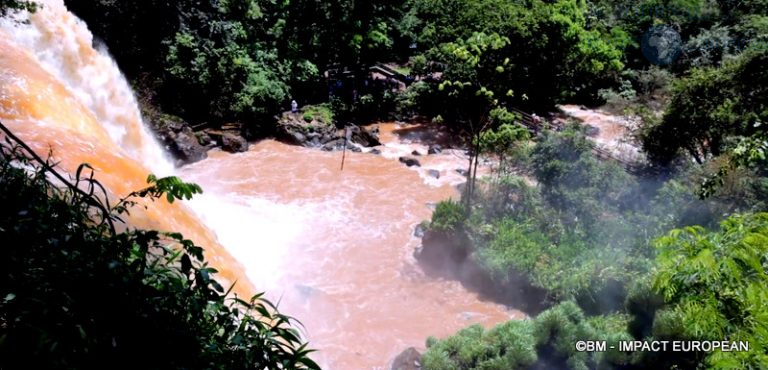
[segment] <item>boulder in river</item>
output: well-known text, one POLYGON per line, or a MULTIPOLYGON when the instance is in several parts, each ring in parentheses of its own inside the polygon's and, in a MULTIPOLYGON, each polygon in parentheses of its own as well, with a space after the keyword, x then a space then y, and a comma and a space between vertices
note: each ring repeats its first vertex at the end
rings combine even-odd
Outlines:
POLYGON ((422 238, 424 235, 427 228, 425 225, 425 223, 420 223, 415 227, 413 235, 418 238, 422 238))
POLYGON ((419 167, 421 166, 419 161, 417 159, 410 157, 400 157, 399 160, 400 162, 405 164, 409 167, 413 167, 414 166, 419 167))
POLYGON ((215 146, 211 137, 207 133, 203 132, 196 132, 195 135, 200 145, 207 147, 211 146, 215 146))
POLYGON ((275 135, 276 139, 289 144, 310 147, 317 147, 338 138, 336 127, 332 123, 319 120, 313 120, 309 122, 304 121, 301 115, 289 113, 285 113, 279 119, 275 129, 275 135))
POLYGON ((404 351, 395 358, 392 363, 391 370, 418 370, 422 369, 421 363, 422 355, 414 347, 410 347, 404 351))
POLYGON ((328 151, 341 150, 344 148, 345 140, 343 139, 337 139, 331 141, 324 144, 322 148, 323 151, 328 151))
POLYGON ((376 148, 372 149, 369 153, 376 155, 381 155, 381 151, 378 149, 374 149, 376 148))
POLYGON ((433 169, 428 170, 428 172, 430 176, 435 178, 438 179, 440 178, 440 171, 433 169))
POLYGON ((249 146, 247 141, 241 136, 227 132, 222 134, 221 139, 221 148, 226 151, 232 153, 244 152, 247 151, 249 146))
POLYGON ((418 150, 414 150, 411 154, 415 156, 420 156, 422 155, 418 150))
POLYGON ((206 158, 208 148, 202 145, 188 123, 178 117, 153 111, 146 108, 143 112, 144 116, 166 148, 171 153, 175 160, 177 166, 196 162, 206 158))
POLYGON ((299 132, 292 132, 291 134, 293 137, 295 142, 300 143, 305 143, 307 140, 307 136, 306 136, 299 132))
POLYGON ((441 153, 443 149, 442 148, 441 146, 437 144, 432 144, 434 145, 430 145, 428 149, 428 154, 432 155, 441 153))
POLYGON ((359 127, 354 125, 350 125, 347 129, 350 133, 350 137, 352 142, 357 143, 365 147, 369 147, 381 145, 379 137, 379 127, 375 125, 370 127, 359 127))

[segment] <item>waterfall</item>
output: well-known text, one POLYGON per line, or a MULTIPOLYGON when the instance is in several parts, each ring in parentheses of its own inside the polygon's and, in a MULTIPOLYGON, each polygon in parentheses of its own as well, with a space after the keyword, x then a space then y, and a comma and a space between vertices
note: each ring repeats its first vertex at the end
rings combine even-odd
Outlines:
POLYGON ((107 132, 113 141, 133 159, 145 165, 157 175, 171 175, 174 167, 164 153, 163 149, 148 130, 142 119, 137 101, 131 88, 114 61, 103 47, 97 50, 93 46, 93 35, 88 29, 85 23, 68 11, 62 0, 45 0, 39 2, 42 6, 41 10, 31 16, 25 12, 20 12, 0 20, 0 28, 18 45, 33 54, 41 67, 64 85, 66 89, 94 115, 96 120, 107 132), (28 17, 30 22, 24 22, 28 17))

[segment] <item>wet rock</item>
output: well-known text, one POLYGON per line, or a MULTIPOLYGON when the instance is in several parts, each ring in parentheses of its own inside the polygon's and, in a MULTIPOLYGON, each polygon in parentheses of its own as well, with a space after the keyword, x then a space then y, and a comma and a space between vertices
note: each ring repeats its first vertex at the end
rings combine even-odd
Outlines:
POLYGON ((415 156, 420 156, 422 155, 418 150, 414 150, 411 154, 415 156))
POLYGON ((381 151, 378 149, 372 149, 369 153, 376 155, 381 155, 381 151))
POLYGON ((468 321, 483 317, 484 315, 480 313, 467 311, 459 314, 458 317, 463 320, 468 321))
POLYGON ((585 135, 592 137, 595 137, 599 135, 600 134, 600 130, 599 128, 592 125, 585 125, 585 135))
POLYGON ((301 133, 297 132, 290 133, 293 137, 294 142, 304 144, 306 144, 307 138, 306 136, 301 133))
POLYGON ((426 229, 425 225, 421 223, 415 227, 413 235, 418 238, 422 238, 424 236, 426 229))
POLYGON ((197 138, 199 144, 206 147, 214 144, 212 139, 211 138, 207 133, 203 132, 198 132, 194 134, 197 138))
POLYGON ((400 156, 399 161, 409 167, 414 167, 412 166, 421 167, 420 163, 417 159, 410 157, 401 157, 400 156))
POLYGON ((441 153, 443 149, 440 145, 434 144, 432 145, 430 145, 428 149, 428 154, 432 155, 441 153))
POLYGON ((352 145, 348 147, 348 151, 349 150, 352 152, 358 153, 362 152, 362 150, 359 146, 355 145, 352 145))
POLYGON ((324 144, 322 148, 323 151, 330 151, 339 150, 343 149, 345 140, 341 139, 338 139, 331 141, 324 144))
POLYGON ((222 134, 221 139, 221 148, 226 151, 232 153, 236 153, 243 152, 247 151, 249 146, 247 141, 241 136, 231 133, 227 132, 222 134))
POLYGON ((352 142, 359 144, 365 147, 377 146, 381 144, 379 137, 379 127, 377 126, 366 127, 362 128, 354 125, 350 125, 347 129, 350 135, 350 138, 352 142))
POLYGON ((391 370, 417 370, 421 369, 421 360, 422 356, 414 347, 410 347, 404 351, 395 358, 392 363, 391 370))
POLYGON ((431 168, 428 172, 429 176, 433 177, 437 179, 441 178, 440 177, 440 171, 432 169, 431 168))
POLYGON ((456 169, 455 171, 461 175, 466 177, 468 175, 468 171, 465 169, 456 169))
POLYGON ((283 142, 290 144, 311 147, 316 147, 334 140, 338 138, 336 132, 336 127, 332 124, 314 120, 308 123, 304 121, 300 115, 285 113, 279 119, 275 129, 275 138, 283 142))
MULTIPOLYGON (((181 118, 148 110, 144 110, 143 114, 157 136, 174 158, 177 166, 196 162, 201 160, 207 158, 207 148, 202 144, 199 138, 191 128, 188 123, 181 118)), ((207 139, 210 144, 210 136, 207 139)))

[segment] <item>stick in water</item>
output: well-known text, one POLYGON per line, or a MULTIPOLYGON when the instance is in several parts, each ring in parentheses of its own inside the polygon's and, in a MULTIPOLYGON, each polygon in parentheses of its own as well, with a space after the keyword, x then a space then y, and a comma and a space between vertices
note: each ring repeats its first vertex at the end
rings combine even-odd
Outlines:
POLYGON ((347 128, 345 125, 344 132, 344 143, 342 160, 341 165, 341 171, 343 171, 345 161, 345 157, 347 145, 347 128))

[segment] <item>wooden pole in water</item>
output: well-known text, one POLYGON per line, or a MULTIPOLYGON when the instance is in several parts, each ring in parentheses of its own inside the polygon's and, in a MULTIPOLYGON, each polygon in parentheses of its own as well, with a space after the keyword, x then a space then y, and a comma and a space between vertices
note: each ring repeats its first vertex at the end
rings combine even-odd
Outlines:
POLYGON ((346 150, 347 146, 347 128, 345 125, 344 132, 344 141, 343 154, 341 164, 341 171, 343 171, 344 167, 346 150))

